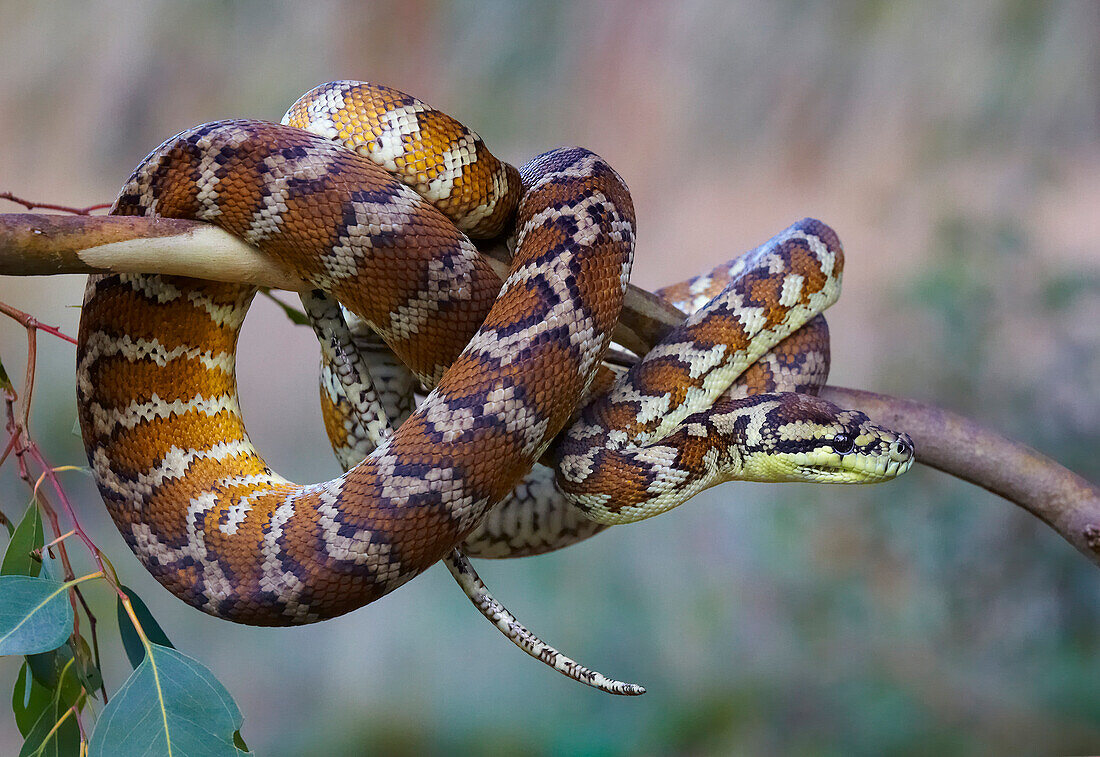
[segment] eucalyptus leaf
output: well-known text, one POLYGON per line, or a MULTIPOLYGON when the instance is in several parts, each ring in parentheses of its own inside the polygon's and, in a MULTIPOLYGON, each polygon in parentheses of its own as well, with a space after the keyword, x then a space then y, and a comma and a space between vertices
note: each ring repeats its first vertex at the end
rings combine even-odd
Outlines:
MULTIPOLYGON (((138 668, 145 656, 144 646, 122 602, 120 596, 116 601, 116 611, 121 638, 128 658, 133 668, 138 668)), ((153 617, 147 606, 133 590, 126 586, 121 586, 122 590, 127 594, 139 622, 147 637, 151 642, 170 648, 175 648, 166 634, 153 617)))
POLYGON ((67 661, 73 657, 69 644, 65 644, 60 648, 46 652, 27 655, 26 660, 36 680, 44 686, 51 689, 56 687, 60 677, 60 673, 67 661))
POLYGON ((48 652, 26 656, 26 661, 36 682, 51 691, 61 691, 61 695, 71 702, 75 701, 81 690, 78 664, 75 660, 70 643, 67 642, 57 649, 48 652))
POLYGON ((79 753, 80 738, 79 731, 74 715, 68 715, 60 726, 55 729, 55 725, 64 715, 70 707, 63 707, 57 702, 52 701, 41 713, 27 737, 19 753, 19 757, 71 757, 79 753))
POLYGON ((79 730, 74 717, 65 713, 74 705, 82 704, 83 689, 77 680, 75 672, 78 666, 71 660, 66 663, 60 674, 58 687, 53 690, 47 689, 48 699, 26 736, 24 744, 19 753, 20 757, 67 757, 78 753, 80 737, 79 730), (54 727, 63 717, 65 718, 59 727, 54 727))
POLYGON ((0 566, 0 575, 21 575, 35 577, 39 575, 42 565, 42 558, 36 558, 31 554, 35 550, 41 550, 44 543, 44 533, 41 515, 36 503, 32 501, 13 533, 0 566))
POLYGON ((0 655, 31 654, 52 650, 62 645, 72 632, 74 620, 73 611, 68 595, 69 585, 53 580, 26 576, 9 575, 0 577, 0 655))
POLYGON ((63 669, 58 657, 64 652, 70 657, 74 656, 67 644, 58 649, 40 652, 36 655, 26 655, 26 665, 31 668, 31 673, 35 680, 48 689, 53 689, 57 683, 58 673, 63 669))
POLYGON ((235 745, 242 719, 239 709, 223 686, 201 663, 173 649, 157 644, 151 644, 144 659, 102 711, 89 745, 89 757, 111 757, 129 755, 171 754, 175 757, 237 757, 245 753, 235 745))
POLYGON ((51 690, 34 678, 28 665, 25 661, 17 677, 12 698, 12 705, 16 723, 21 735, 26 737, 42 712, 52 701, 51 690))

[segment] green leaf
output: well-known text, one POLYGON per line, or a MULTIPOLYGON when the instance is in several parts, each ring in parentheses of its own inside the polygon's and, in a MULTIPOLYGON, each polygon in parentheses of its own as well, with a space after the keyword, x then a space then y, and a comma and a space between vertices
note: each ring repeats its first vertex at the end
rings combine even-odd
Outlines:
POLYGON ((26 656, 27 664, 37 685, 49 691, 60 690, 62 696, 70 703, 76 701, 82 690, 93 696, 102 685, 102 674, 95 662, 91 648, 84 637, 76 638, 78 654, 74 655, 72 639, 57 649, 49 652, 26 656))
POLYGON ((79 753, 80 736, 78 727, 74 716, 70 714, 60 726, 55 729, 55 724, 67 713, 68 707, 62 707, 52 701, 42 712, 29 733, 19 753, 19 757, 70 757, 79 753))
POLYGON ((262 290, 262 294, 266 296, 284 311, 284 314, 296 325, 309 325, 309 321, 304 312, 285 303, 266 290, 262 290))
POLYGON ((72 658, 72 653, 69 645, 65 644, 59 649, 41 653, 27 655, 26 660, 35 679, 45 687, 52 689, 57 686, 61 671, 68 660, 72 658))
POLYGON ((174 757, 236 757, 244 753, 235 744, 235 736, 242 722, 240 711, 228 693, 212 673, 197 661, 173 649, 152 643, 145 658, 102 711, 89 745, 89 757, 113 757, 117 755, 137 755, 170 754, 174 757))
POLYGON ((77 640, 79 644, 79 655, 77 655, 76 676, 84 690, 91 695, 102 686, 103 681, 101 672, 95 663, 92 651, 84 636, 80 636, 77 640))
POLYGON ((14 388, 2 363, 0 360, 0 390, 5 392, 14 393, 14 388))
POLYGON ((12 705, 17 726, 22 736, 26 737, 42 712, 52 701, 51 690, 35 679, 28 665, 25 661, 19 672, 13 692, 12 705))
MULTIPOLYGON (((121 597, 116 600, 116 611, 120 633, 126 654, 133 668, 138 668, 145 656, 144 646, 122 602, 121 597)), ((135 613, 147 637, 151 642, 170 648, 175 648, 165 633, 153 617, 145 604, 133 590, 124 585, 120 587, 128 596, 135 613)))
POLYGON ((33 500, 15 529, 0 565, 0 575, 20 575, 36 577, 41 572, 42 560, 32 555, 33 551, 42 549, 44 542, 44 534, 40 511, 33 500))
POLYGON ((9 575, 0 577, 0 655, 31 654, 52 650, 62 645, 72 632, 74 621, 73 610, 68 597, 69 584, 47 579, 24 576, 9 575))
POLYGON ((48 690, 60 696, 70 703, 75 702, 81 691, 82 685, 79 680, 80 674, 80 667, 73 654, 71 644, 67 642, 57 649, 48 652, 26 656, 26 661, 36 682, 48 690))
POLYGON ((47 690, 49 699, 30 729, 20 753, 20 757, 65 757, 79 753, 79 730, 74 717, 65 713, 75 704, 81 701, 83 690, 75 677, 76 664, 70 661, 61 671, 58 688, 52 691, 47 690), (66 718, 58 728, 53 728, 62 718, 66 718))

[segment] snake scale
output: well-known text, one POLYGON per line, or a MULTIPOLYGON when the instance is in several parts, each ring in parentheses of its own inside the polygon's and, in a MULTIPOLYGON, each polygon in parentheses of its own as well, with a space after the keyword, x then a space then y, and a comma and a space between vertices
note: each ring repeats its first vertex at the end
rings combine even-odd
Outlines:
POLYGON ((113 274, 90 276, 80 323, 77 357, 78 412, 85 446, 103 499, 127 543, 156 578, 178 597, 218 617, 261 626, 308 623, 346 613, 386 594, 450 554, 513 556, 557 549, 614 524, 651 516, 724 479, 874 482, 903 473, 913 461, 910 440, 808 394, 780 392, 823 380, 821 311, 837 298, 842 260, 839 242, 828 227, 808 219, 714 273, 664 292, 692 313, 665 341, 621 376, 601 365, 619 314, 633 256, 636 220, 626 184, 602 158, 580 147, 551 150, 517 169, 492 157, 477 134, 414 98, 378 85, 338 81, 312 89, 288 111, 283 124, 238 120, 204 124, 167 139, 138 166, 116 200, 112 214, 202 219, 238 235, 311 285, 316 303, 338 302, 347 315, 373 332, 374 368, 354 370, 356 340, 333 336, 322 399, 326 428, 348 471, 333 481, 293 485, 270 469, 248 439, 236 394, 234 349, 254 287, 170 276, 113 274), (507 236, 514 260, 503 284, 469 239, 507 236), (410 394, 418 386, 430 391, 414 411, 410 394))

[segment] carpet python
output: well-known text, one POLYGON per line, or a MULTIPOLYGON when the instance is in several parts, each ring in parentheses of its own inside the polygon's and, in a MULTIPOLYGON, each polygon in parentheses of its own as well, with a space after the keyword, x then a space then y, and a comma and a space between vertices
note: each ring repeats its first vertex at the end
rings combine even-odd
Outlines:
MULTIPOLYGON (((471 598, 487 598, 462 555, 511 556, 561 548, 612 524, 649 517, 724 479, 872 482, 903 473, 913 461, 910 440, 810 395, 758 391, 798 387, 783 379, 783 347, 824 326, 816 314, 836 299, 842 262, 839 242, 827 226, 807 219, 723 270, 665 293, 695 311, 667 340, 618 378, 601 366, 622 302, 634 249, 635 217, 626 185, 600 156, 577 147, 549 151, 517 169, 493 157, 476 134, 412 97, 378 85, 338 81, 314 89, 290 108, 282 124, 241 120, 210 123, 182 132, 152 151, 124 185, 111 213, 205 220, 238 235, 317 290, 302 297, 326 343, 322 401, 327 430, 349 471, 334 480, 310 485, 292 484, 268 467, 247 437, 236 392, 235 345, 254 287, 171 276, 112 274, 88 278, 76 352, 78 408, 84 443, 102 497, 125 540, 154 576, 178 597, 215 616, 262 626, 320 621, 368 604, 444 558, 471 598), (508 236, 514 259, 503 285, 469 239, 508 236), (374 345, 363 351, 339 324, 345 313, 374 333, 374 345), (410 393, 418 387, 429 393, 414 411, 410 393)), ((581 668, 535 639, 525 647, 567 673, 616 693, 642 692, 581 668)), ((808 385, 823 374, 821 365, 808 367, 808 385)), ((486 615, 508 619, 486 601, 486 615)))

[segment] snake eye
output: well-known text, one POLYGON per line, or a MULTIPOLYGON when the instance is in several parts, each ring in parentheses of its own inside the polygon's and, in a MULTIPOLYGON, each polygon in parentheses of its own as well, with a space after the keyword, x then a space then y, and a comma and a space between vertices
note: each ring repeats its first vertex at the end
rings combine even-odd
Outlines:
POLYGON ((833 437, 830 443, 835 452, 842 455, 852 451, 854 444, 852 437, 845 433, 839 433, 833 437))

